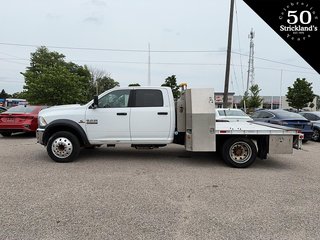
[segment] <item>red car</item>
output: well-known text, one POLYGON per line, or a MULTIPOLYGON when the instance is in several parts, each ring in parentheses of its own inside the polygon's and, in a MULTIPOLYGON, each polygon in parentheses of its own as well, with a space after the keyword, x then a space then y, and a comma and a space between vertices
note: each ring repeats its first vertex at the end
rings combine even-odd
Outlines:
POLYGON ((47 107, 43 106, 36 106, 24 105, 20 105, 11 108, 4 112, 0 114, 0 134, 7 137, 16 132, 35 132, 38 126, 38 113, 43 109, 47 107))

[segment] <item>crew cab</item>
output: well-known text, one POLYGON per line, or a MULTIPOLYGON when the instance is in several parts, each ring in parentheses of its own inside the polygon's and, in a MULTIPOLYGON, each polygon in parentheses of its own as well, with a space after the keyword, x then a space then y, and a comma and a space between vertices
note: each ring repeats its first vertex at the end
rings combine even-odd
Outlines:
POLYGON ((111 89, 101 94, 85 105, 66 105, 53 107, 43 110, 39 114, 39 127, 37 131, 37 141, 46 147, 48 154, 55 162, 71 162, 78 156, 81 147, 91 147, 103 145, 130 144, 135 148, 143 147, 152 148, 163 147, 171 143, 184 145, 187 151, 213 151, 221 150, 224 161, 235 167, 246 167, 253 163, 257 157, 266 158, 268 153, 292 153, 292 147, 299 148, 301 144, 301 134, 296 129, 281 127, 264 126, 252 123, 231 123, 225 122, 219 123, 215 121, 215 112, 214 93, 213 89, 188 89, 182 93, 181 98, 175 103, 171 89, 167 87, 127 87, 111 89))

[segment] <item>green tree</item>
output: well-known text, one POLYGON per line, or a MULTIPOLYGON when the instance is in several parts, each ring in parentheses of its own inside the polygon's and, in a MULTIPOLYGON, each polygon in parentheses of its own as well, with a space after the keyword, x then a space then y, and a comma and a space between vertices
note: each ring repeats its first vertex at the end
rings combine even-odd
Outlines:
POLYGON ((177 76, 173 75, 171 76, 170 76, 165 79, 165 83, 160 86, 166 86, 171 88, 173 93, 174 98, 177 99, 180 97, 179 85, 178 87, 176 77, 177 76))
POLYGON ((132 83, 127 86, 131 87, 136 86, 142 86, 138 83, 132 83))
POLYGON ((263 100, 260 96, 259 94, 261 90, 257 84, 255 84, 251 86, 249 90, 250 90, 250 96, 248 100, 248 108, 254 109, 252 108, 258 108, 260 107, 263 100))
POLYGON ((20 92, 17 92, 12 94, 12 98, 25 99, 26 99, 26 92, 24 91, 20 92))
POLYGON ((90 84, 90 91, 92 96, 94 95, 98 95, 103 92, 112 88, 121 86, 119 85, 120 84, 113 79, 112 79, 109 73, 107 73, 103 70, 95 68, 90 68, 91 77, 90 84))
POLYGON ((249 95, 249 94, 246 90, 245 92, 240 102, 240 104, 239 102, 241 108, 246 108, 248 107, 249 95))
POLYGON ((5 99, 11 97, 11 95, 7 93, 6 92, 3 88, 2 91, 0 93, 0 98, 5 99))
POLYGON ((293 85, 293 87, 288 87, 288 91, 286 96, 289 106, 297 109, 298 110, 308 106, 308 103, 312 102, 315 96, 312 89, 312 83, 307 82, 305 78, 299 79, 301 78, 297 78, 293 85))
POLYGON ((31 58, 30 65, 22 75, 25 77, 25 84, 24 88, 27 101, 33 104, 38 104, 55 105, 75 103, 85 103, 91 98, 90 89, 90 82, 91 76, 87 66, 80 66, 74 63, 65 61, 65 56, 57 52, 51 52, 45 47, 40 47, 33 53, 31 53, 31 58))
POLYGON ((119 82, 117 82, 109 76, 104 76, 102 77, 97 79, 96 81, 98 85, 98 88, 99 94, 105 91, 115 87, 120 87, 119 82))

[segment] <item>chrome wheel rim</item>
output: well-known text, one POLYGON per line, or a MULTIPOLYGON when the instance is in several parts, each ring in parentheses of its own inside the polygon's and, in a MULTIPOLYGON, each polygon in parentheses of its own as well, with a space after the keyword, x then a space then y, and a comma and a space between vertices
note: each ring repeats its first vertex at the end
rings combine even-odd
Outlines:
POLYGON ((66 158, 70 156, 72 154, 73 148, 72 142, 68 139, 64 137, 61 137, 57 138, 53 141, 52 146, 51 148, 54 155, 58 158, 66 158))
POLYGON ((245 142, 236 142, 231 146, 229 151, 229 155, 232 160, 233 161, 237 163, 241 163, 241 164, 245 163, 250 160, 250 159, 252 155, 252 150, 250 146, 250 145, 245 142))

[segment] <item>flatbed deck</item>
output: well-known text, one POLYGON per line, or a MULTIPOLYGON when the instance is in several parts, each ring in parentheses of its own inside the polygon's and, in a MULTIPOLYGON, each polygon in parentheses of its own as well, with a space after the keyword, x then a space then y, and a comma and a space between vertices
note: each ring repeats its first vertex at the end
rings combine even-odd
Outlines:
POLYGON ((251 121, 253 122, 216 122, 216 129, 215 131, 217 135, 229 135, 227 134, 242 135, 244 134, 249 135, 281 135, 285 134, 290 135, 296 135, 300 133, 300 130, 295 128, 291 128, 284 126, 267 123, 261 122, 257 122, 251 121))

